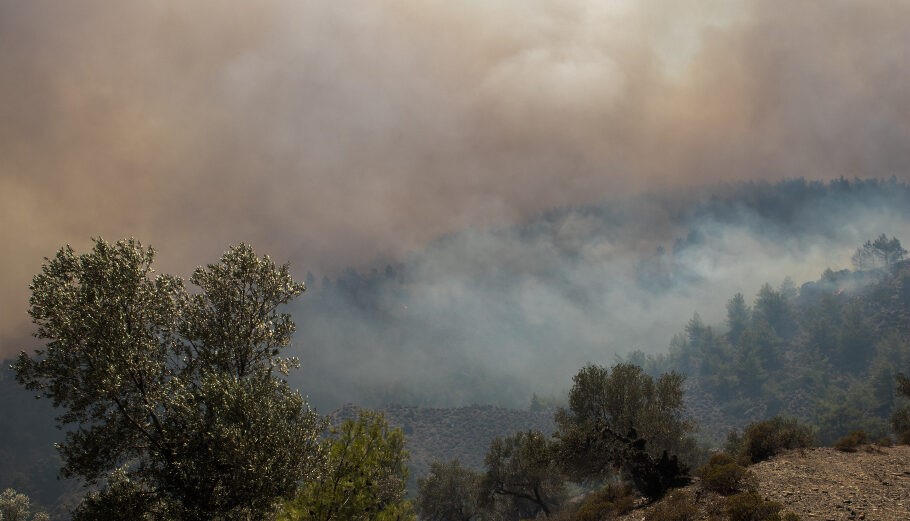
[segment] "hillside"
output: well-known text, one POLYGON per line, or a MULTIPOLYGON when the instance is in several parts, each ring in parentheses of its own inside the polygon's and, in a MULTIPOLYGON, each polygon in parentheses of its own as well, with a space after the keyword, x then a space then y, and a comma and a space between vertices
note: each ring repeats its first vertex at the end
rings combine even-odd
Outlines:
POLYGON ((778 415, 793 416, 816 427, 820 443, 829 444, 850 432, 864 429, 874 440, 891 433, 890 416, 904 403, 895 393, 895 375, 910 369, 910 332, 907 318, 910 311, 910 261, 901 261, 884 270, 825 272, 819 280, 798 287, 786 282, 777 289, 765 284, 749 306, 743 294, 732 295, 727 304, 727 316, 723 323, 707 324, 696 312, 680 334, 675 336, 666 355, 631 354, 626 360, 643 367, 653 376, 672 369, 687 375, 686 400, 692 417, 698 422, 702 436, 713 444, 722 444, 726 433, 747 423, 778 415))
MULTIPOLYGON (((758 491, 763 497, 784 504, 784 510, 798 514, 803 521, 839 521, 856 520, 879 521, 905 521, 910 518, 910 446, 868 448, 852 453, 839 452, 831 448, 821 448, 790 452, 749 467, 758 477, 758 491)), ((709 519, 709 512, 717 508, 719 497, 712 494, 702 494, 698 500, 700 519, 709 519)), ((650 505, 618 518, 622 521, 641 521, 658 505, 650 505)), ((698 488, 697 481, 686 488, 695 495, 698 488)))
MULTIPOLYGON (((382 409, 390 424, 402 429, 406 437, 406 446, 410 454, 409 468, 412 482, 426 473, 431 462, 457 460, 464 465, 478 470, 483 468, 485 455, 493 438, 533 429, 548 433, 555 431, 552 411, 530 411, 476 405, 467 407, 447 408, 436 408, 393 406, 382 409)), ((357 406, 348 405, 331 414, 338 422, 356 416, 357 406)))

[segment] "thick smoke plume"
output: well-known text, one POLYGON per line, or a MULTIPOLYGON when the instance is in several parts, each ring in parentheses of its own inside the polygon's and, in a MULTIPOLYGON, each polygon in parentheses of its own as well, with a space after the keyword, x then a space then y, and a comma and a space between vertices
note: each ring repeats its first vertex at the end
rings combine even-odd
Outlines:
POLYGON ((647 355, 666 354, 671 340, 697 312, 710 325, 726 332, 725 303, 738 291, 750 302, 764 283, 797 292, 803 283, 817 280, 825 269, 853 269, 850 258, 859 243, 882 232, 910 237, 910 185, 896 182, 841 181, 825 184, 796 180, 775 184, 742 184, 701 193, 641 197, 551 211, 517 227, 465 231, 442 238, 405 262, 363 273, 350 270, 335 279, 315 283, 294 309, 300 320, 296 350, 305 365, 295 380, 319 406, 330 409, 350 401, 363 404, 467 405, 475 402, 526 407, 532 394, 564 397, 573 376, 584 363, 611 364, 637 350, 647 355))
MULTIPOLYGON (((402 260, 437 237, 470 227, 509 226, 553 207, 591 203, 605 198, 746 179, 825 178, 841 176, 910 177, 910 122, 909 2, 646 1, 520 0, 349 0, 189 1, 185 2, 0 0, 0 237, 7 248, 0 261, 0 348, 5 356, 19 349, 27 334, 27 284, 42 260, 65 242, 84 250, 91 236, 138 237, 162 250, 159 270, 185 273, 194 265, 215 259, 228 244, 245 241, 304 270, 335 275, 342 266, 402 260)), ((673 227, 655 216, 653 227, 673 227)), ((530 286, 525 296, 541 299, 530 286)))

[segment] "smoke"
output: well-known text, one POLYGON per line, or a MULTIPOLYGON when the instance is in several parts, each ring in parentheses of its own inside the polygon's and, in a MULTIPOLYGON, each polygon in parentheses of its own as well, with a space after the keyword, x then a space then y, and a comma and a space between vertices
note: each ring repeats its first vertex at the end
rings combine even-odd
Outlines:
MULTIPOLYGON (((305 271, 334 274, 343 266, 402 260, 444 234, 517 224, 547 209, 722 182, 802 176, 812 179, 852 175, 907 178, 910 171, 908 66, 907 2, 791 2, 512 0, 451 2, 439 0, 270 0, 258 2, 200 0, 187 2, 0 0, 0 238, 7 247, 0 261, 0 349, 5 356, 19 349, 27 332, 27 284, 42 262, 65 242, 84 250, 92 236, 137 237, 161 249, 160 271, 187 273, 192 266, 215 259, 228 244, 244 241, 305 271)), ((529 283, 516 298, 550 300, 552 290, 529 283)), ((672 224, 654 216, 655 237, 672 236, 672 224)), ((617 323, 578 334, 598 336, 617 323)), ((628 244, 608 240, 601 248, 628 248, 628 244)), ((459 288, 439 287, 433 294, 440 298, 459 288)), ((495 251, 487 261, 494 263, 509 252, 495 251)), ((585 220, 564 224, 584 232, 585 220)), ((564 239, 585 242, 582 234, 564 239)))
POLYGON ((336 279, 314 284, 294 310, 299 322, 295 351, 305 363, 295 381, 320 407, 333 408, 347 402, 374 405, 401 403, 439 406, 490 403, 508 406, 526 406, 532 394, 564 397, 573 375, 585 363, 610 364, 636 350, 652 355, 666 353, 669 342, 697 312, 709 324, 725 332, 725 302, 739 291, 750 301, 763 284, 797 285, 818 279, 823 270, 851 268, 850 257, 859 243, 884 231, 904 237, 910 229, 910 186, 895 182, 836 182, 829 185, 798 180, 777 184, 742 184, 703 193, 640 197, 554 211, 516 227, 464 231, 438 240, 403 264, 362 274, 350 270, 336 279))

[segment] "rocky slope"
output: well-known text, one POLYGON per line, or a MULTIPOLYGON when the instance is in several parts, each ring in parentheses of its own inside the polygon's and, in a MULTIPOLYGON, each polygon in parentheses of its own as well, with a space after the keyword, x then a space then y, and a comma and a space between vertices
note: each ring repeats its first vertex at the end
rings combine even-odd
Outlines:
POLYGON ((910 521, 910 446, 886 447, 870 447, 851 453, 840 452, 830 448, 822 448, 801 452, 792 452, 751 467, 759 479, 760 489, 765 497, 779 502, 805 520, 839 520, 857 519, 889 521, 910 521))
MULTIPOLYGON (((758 479, 758 491, 763 497, 784 504, 784 510, 798 514, 803 521, 906 521, 910 520, 910 446, 878 447, 869 446, 852 453, 840 452, 830 448, 793 451, 750 467, 758 479)), ((718 511, 719 497, 711 494, 697 494, 698 482, 687 487, 698 499, 700 519, 718 519, 710 514, 718 511)), ((623 521, 642 521, 655 506, 651 505, 636 510, 619 519, 623 521)))

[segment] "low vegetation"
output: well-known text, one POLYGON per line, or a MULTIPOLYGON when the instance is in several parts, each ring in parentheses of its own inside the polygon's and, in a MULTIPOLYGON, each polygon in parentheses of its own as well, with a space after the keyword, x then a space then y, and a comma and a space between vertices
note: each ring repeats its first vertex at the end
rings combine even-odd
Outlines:
POLYGON ((729 495, 741 492, 754 490, 756 486, 756 480, 754 475, 751 471, 737 463, 735 459, 726 453, 719 453, 711 456, 709 462, 698 470, 697 474, 700 479, 702 489, 723 495, 729 495))
POLYGON ((840 439, 834 444, 834 448, 843 452, 856 452, 859 447, 865 445, 869 442, 867 434, 863 431, 855 431, 840 439))
POLYGON ((645 517, 645 521, 695 521, 698 517, 699 511, 696 505, 694 496, 688 491, 681 490, 672 492, 661 502, 654 507, 645 517))
POLYGON ((627 484, 619 484, 611 483, 601 489, 591 493, 585 498, 571 517, 572 521, 598 521, 617 517, 632 511, 636 504, 637 498, 634 489, 627 484))
POLYGON ((747 426, 741 435, 734 431, 729 434, 726 448, 730 454, 736 455, 741 463, 746 465, 766 460, 785 450, 808 448, 815 445, 815 436, 813 430, 810 426, 802 424, 794 418, 775 417, 770 419, 752 423, 747 426))
POLYGON ((784 506, 777 502, 765 500, 757 493, 753 491, 748 491, 732 495, 727 497, 725 501, 725 513, 730 521, 782 521, 781 512, 784 506))

